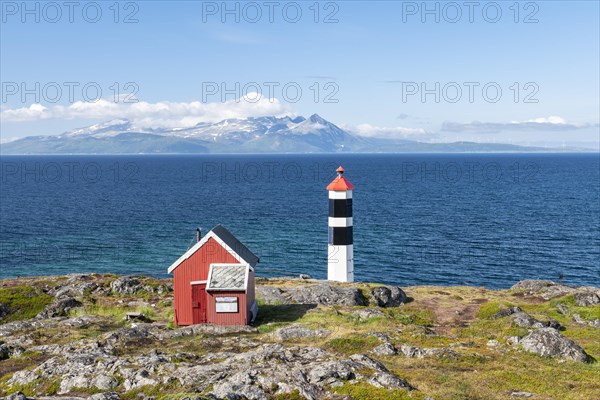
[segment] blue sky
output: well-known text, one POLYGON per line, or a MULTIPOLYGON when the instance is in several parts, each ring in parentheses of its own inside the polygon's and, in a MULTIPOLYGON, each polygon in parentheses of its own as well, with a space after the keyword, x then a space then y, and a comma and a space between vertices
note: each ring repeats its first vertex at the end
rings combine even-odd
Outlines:
POLYGON ((427 14, 423 2, 304 2, 268 2, 228 2, 226 13, 222 2, 164 1, 119 2, 118 16, 113 2, 78 2, 72 11, 58 3, 62 17, 46 2, 27 2, 28 14, 20 2, 2 1, 1 49, 2 113, 1 135, 3 141, 34 134, 57 134, 66 130, 116 118, 129 118, 140 126, 151 127, 184 125, 230 117, 272 114, 318 115, 360 134, 406 138, 428 141, 470 140, 555 145, 597 146, 599 139, 600 11, 598 1, 474 2, 472 10, 462 2, 426 2, 427 14), (238 95, 253 94, 251 82, 256 82, 263 96, 257 103, 255 95, 237 100, 238 95), (121 95, 135 91, 138 103, 127 103, 123 97, 115 97, 116 87, 121 95), (102 91, 102 100, 93 103, 96 87, 102 91), (32 91, 22 99, 23 88, 32 91), (275 99, 267 98, 270 87, 275 99), (103 15, 97 17, 97 3, 103 15), (124 23, 128 15, 133 23, 124 23), (70 98, 68 85, 74 88, 70 98))

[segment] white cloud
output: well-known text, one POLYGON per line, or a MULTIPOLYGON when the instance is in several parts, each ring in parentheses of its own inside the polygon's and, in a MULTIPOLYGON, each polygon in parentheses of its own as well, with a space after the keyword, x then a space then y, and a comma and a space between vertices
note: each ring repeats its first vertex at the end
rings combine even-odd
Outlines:
POLYGON ((542 117, 531 119, 524 122, 530 122, 546 124, 567 124, 567 122, 564 118, 557 116, 551 116, 547 117, 542 117))
POLYGON ((393 127, 379 127, 364 123, 353 127, 346 127, 344 128, 358 135, 366 137, 372 137, 391 138, 398 139, 403 138, 418 139, 422 138, 428 134, 428 132, 421 128, 393 127))
POLYGON ((599 125, 586 123, 582 124, 568 121, 560 116, 550 116, 548 117, 540 117, 531 119, 524 121, 496 122, 486 122, 474 121, 465 123, 446 121, 442 123, 441 132, 447 132, 485 134, 493 134, 502 132, 513 131, 521 132, 523 131, 534 132, 532 131, 543 132, 570 131, 594 127, 599 125))
POLYGON ((263 97, 256 101, 257 97, 256 93, 249 93, 247 97, 220 103, 203 103, 198 101, 186 102, 161 102, 151 103, 142 101, 135 103, 117 103, 103 99, 93 103, 89 102, 76 102, 68 106, 57 105, 50 107, 45 107, 39 104, 34 104, 28 107, 13 109, 3 109, 0 113, 3 122, 27 122, 51 119, 93 119, 102 120, 118 118, 124 118, 130 120, 135 128, 157 128, 190 127, 200 122, 216 122, 230 118, 244 118, 249 117, 294 115, 291 111, 278 100, 263 97))

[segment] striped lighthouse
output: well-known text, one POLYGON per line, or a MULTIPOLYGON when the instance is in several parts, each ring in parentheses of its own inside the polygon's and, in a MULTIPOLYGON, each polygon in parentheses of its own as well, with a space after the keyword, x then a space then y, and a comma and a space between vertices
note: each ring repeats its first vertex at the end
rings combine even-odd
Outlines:
POLYGON ((352 192, 354 187, 347 179, 343 177, 344 170, 341 166, 336 170, 337 176, 327 187, 329 198, 328 239, 328 280, 344 282, 354 282, 353 234, 352 201, 352 192))

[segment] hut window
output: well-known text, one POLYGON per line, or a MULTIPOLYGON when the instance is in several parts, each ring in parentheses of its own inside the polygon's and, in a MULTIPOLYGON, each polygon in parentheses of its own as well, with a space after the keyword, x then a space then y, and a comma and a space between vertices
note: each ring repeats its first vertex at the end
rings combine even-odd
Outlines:
POLYGON ((238 297, 215 297, 216 305, 216 313, 238 313, 238 297))

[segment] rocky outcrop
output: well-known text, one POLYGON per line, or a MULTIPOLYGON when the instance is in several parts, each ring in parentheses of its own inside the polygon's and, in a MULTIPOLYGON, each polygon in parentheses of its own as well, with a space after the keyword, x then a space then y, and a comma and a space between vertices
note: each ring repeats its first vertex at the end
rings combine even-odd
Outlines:
POLYGON ((560 324, 556 321, 552 319, 546 321, 542 321, 535 318, 526 313, 521 311, 511 315, 512 322, 516 325, 522 327, 527 327, 540 328, 549 327, 555 329, 559 329, 561 328, 560 324))
POLYGON ((321 329, 313 330, 309 328, 299 324, 292 324, 292 325, 278 329, 273 334, 274 338, 281 341, 290 339, 294 339, 316 337, 325 337, 330 335, 332 331, 325 329, 321 329))
POLYGON ((572 293, 576 291, 576 288, 565 284, 544 280, 523 280, 512 286, 510 290, 515 290, 522 291, 530 295, 537 295, 546 300, 572 293))
POLYGON ((371 318, 386 317, 388 316, 380 309, 378 308, 364 308, 366 309, 361 309, 354 312, 353 314, 359 318, 360 319, 366 320, 371 318))
POLYGON ((542 356, 571 360, 579 362, 586 362, 589 357, 585 351, 571 340, 560 334, 557 330, 550 328, 541 328, 533 331, 519 342, 523 349, 526 351, 538 354, 542 356))
POLYGON ((595 288, 582 288, 574 293, 574 299, 577 305, 582 306, 591 306, 600 304, 600 290, 595 288))
POLYGON ((442 348, 421 348, 408 345, 402 345, 400 348, 400 353, 407 357, 412 358, 436 357, 453 358, 458 358, 458 353, 450 349, 442 348))
POLYGON ((116 279, 110 283, 110 287, 113 293, 125 295, 132 295, 143 289, 143 288, 140 282, 137 278, 129 277, 121 277, 116 279))
POLYGON ((366 306, 372 301, 374 306, 383 307, 397 307, 407 302, 407 296, 401 288, 393 286, 381 286, 373 288, 369 291, 370 299, 365 297, 359 288, 348 286, 342 286, 328 282, 320 282, 313 284, 307 284, 292 288, 278 288, 270 286, 257 285, 256 290, 257 295, 261 300, 267 304, 319 304, 329 306, 339 305, 340 306, 366 306))
POLYGON ((378 286, 380 287, 373 288, 370 292, 372 298, 375 303, 378 307, 396 307, 406 303, 407 301, 407 296, 401 288, 393 286, 378 286))
POLYGON ((337 305, 356 306, 362 306, 366 305, 368 301, 364 297, 359 289, 355 287, 348 287, 333 285, 327 282, 323 283, 302 285, 301 287, 287 288, 276 288, 258 285, 256 289, 257 296, 261 298, 266 304, 319 304, 329 306, 337 305))
POLYGON ((516 313, 522 312, 522 309, 519 307, 509 307, 509 308, 502 310, 498 312, 492 316, 492 319, 496 319, 506 317, 516 313))
POLYGON ((59 299, 55 301, 49 305, 42 311, 38 314, 36 318, 51 318, 56 317, 67 316, 72 309, 83 306, 83 304, 79 301, 73 298, 65 298, 63 299, 59 299))

